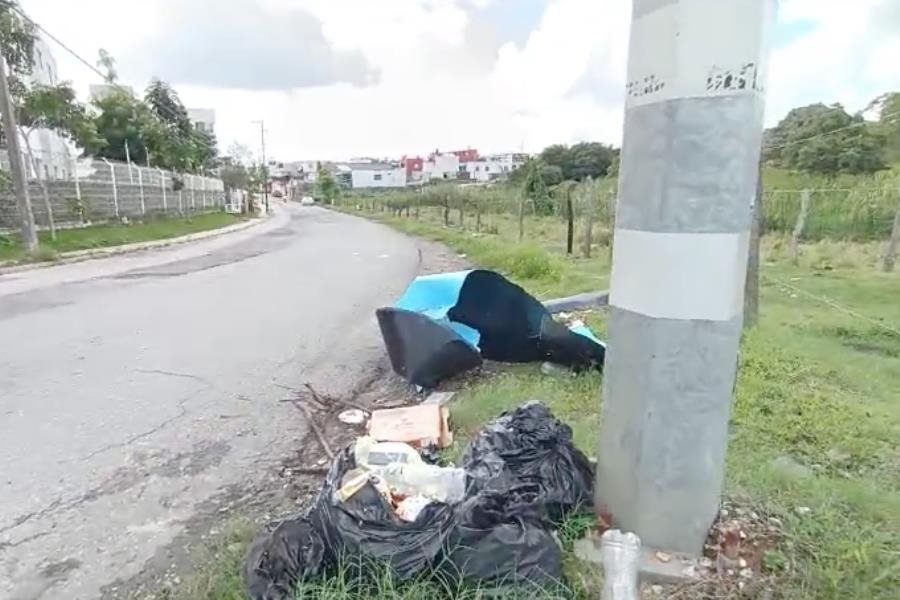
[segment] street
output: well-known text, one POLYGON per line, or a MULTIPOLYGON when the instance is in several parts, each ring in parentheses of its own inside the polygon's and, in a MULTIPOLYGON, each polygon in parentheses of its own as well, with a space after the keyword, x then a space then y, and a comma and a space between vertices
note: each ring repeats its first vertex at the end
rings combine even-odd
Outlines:
POLYGON ((286 392, 279 385, 298 388, 306 381, 334 395, 350 390, 383 354, 373 309, 391 303, 417 271, 419 256, 414 242, 379 225, 317 208, 295 206, 248 230, 186 245, 0 276, 0 597, 18 599, 89 599, 98 597, 109 583, 135 575, 157 550, 169 544, 197 514, 200 505, 228 487, 248 483, 272 469, 297 446, 306 431, 300 415, 290 404, 279 402, 286 392))

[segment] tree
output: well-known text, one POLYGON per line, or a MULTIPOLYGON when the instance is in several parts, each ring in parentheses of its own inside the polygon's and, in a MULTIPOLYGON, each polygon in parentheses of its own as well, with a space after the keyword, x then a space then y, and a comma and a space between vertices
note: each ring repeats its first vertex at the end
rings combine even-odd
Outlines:
POLYGON ((168 153, 170 141, 160 122, 154 116, 148 107, 126 92, 117 90, 112 93, 94 101, 95 114, 94 123, 97 133, 104 143, 97 155, 112 160, 125 161, 129 156, 133 162, 142 164, 148 161, 148 151, 157 166, 169 166, 161 163, 159 159, 168 153))
POLYGON ((339 187, 330 171, 321 164, 319 164, 317 173, 316 184, 319 195, 330 204, 334 204, 334 200, 339 196, 339 187))
POLYGON ((19 5, 18 0, 8 0, 0 3, 0 45, 9 70, 11 91, 16 82, 20 82, 32 72, 32 60, 36 38, 33 24, 29 21, 23 19, 18 11, 19 5))
POLYGON ((580 181, 587 177, 600 177, 606 174, 617 152, 612 147, 596 142, 581 142, 570 147, 560 144, 551 145, 544 149, 540 156, 541 161, 546 165, 558 167, 561 171, 563 179, 572 179, 580 181))
POLYGON ((16 99, 17 103, 16 110, 18 123, 33 169, 41 187, 48 217, 51 238, 55 240, 56 234, 48 188, 31 146, 31 135, 35 129, 50 129, 81 147, 88 153, 93 153, 102 148, 105 142, 98 135, 95 127, 84 106, 79 103, 70 84, 63 83, 53 86, 38 85, 24 91, 22 96, 16 99))
POLYGON ((825 105, 820 103, 794 109, 773 129, 764 136, 764 159, 787 168, 834 177, 840 173, 870 173, 887 168, 884 158, 885 138, 865 121, 861 114, 849 115, 840 104, 825 105))
POLYGON ((865 112, 872 110, 878 111, 879 119, 874 128, 886 139, 885 149, 886 160, 891 163, 900 162, 900 92, 890 92, 875 98, 868 106, 865 112))
POLYGON ((216 168, 217 142, 213 133, 199 130, 195 127, 177 93, 169 84, 159 79, 153 79, 145 92, 144 100, 165 131, 166 143, 157 159, 164 167, 187 172, 197 172, 201 170, 216 168))
POLYGON ((612 147, 596 142, 584 142, 573 145, 570 149, 570 164, 568 178, 580 181, 589 176, 595 178, 605 176, 614 157, 614 151, 612 147))
POLYGON ((105 73, 104 77, 106 81, 112 84, 116 82, 118 78, 118 75, 115 66, 115 59, 106 49, 101 48, 98 53, 97 66, 106 72, 105 73))

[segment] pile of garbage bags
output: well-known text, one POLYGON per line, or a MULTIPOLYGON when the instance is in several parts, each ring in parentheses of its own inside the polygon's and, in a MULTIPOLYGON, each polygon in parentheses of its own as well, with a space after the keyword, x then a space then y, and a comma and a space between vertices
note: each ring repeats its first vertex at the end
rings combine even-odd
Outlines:
POLYGON ((554 534, 555 525, 567 514, 592 509, 593 475, 588 458, 572 444, 570 428, 558 421, 540 402, 530 402, 491 421, 468 445, 458 468, 428 464, 410 445, 394 442, 379 442, 364 436, 336 456, 316 501, 304 515, 282 521, 254 542, 248 554, 244 579, 253 600, 279 600, 291 598, 298 581, 326 576, 346 557, 386 562, 402 580, 435 573, 458 580, 507 585, 554 583, 561 579, 561 550, 554 534))
POLYGON ((585 326, 570 328, 556 321, 542 303, 498 273, 484 269, 416 277, 394 307, 378 309, 376 314, 393 370, 412 383, 423 388, 432 388, 442 380, 481 365, 483 359, 514 363, 547 361, 579 371, 602 367, 606 348, 585 326))

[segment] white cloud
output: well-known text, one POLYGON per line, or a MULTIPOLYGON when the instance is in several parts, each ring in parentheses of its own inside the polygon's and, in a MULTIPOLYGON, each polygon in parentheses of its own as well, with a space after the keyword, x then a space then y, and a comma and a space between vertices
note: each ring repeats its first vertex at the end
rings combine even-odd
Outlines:
POLYGON ((787 0, 782 6, 779 25, 785 32, 795 28, 812 28, 808 32, 772 53, 766 122, 773 124, 795 106, 818 102, 841 102, 849 111, 859 110, 883 91, 900 90, 900 69, 898 65, 898 41, 896 37, 900 26, 900 11, 896 11, 896 0, 857 0, 851 3, 844 0, 787 0))
MULTIPOLYGON (((186 104, 216 108, 220 143, 224 149, 235 139, 256 147, 259 134, 250 121, 265 118, 271 155, 281 158, 333 158, 357 155, 394 156, 440 148, 475 146, 485 151, 523 149, 535 151, 550 143, 594 139, 617 144, 620 139, 630 6, 630 0, 546 0, 525 15, 518 0, 240 0, 241 5, 253 1, 269 16, 303 10, 321 23, 322 46, 340 55, 359 55, 379 77, 376 84, 359 86, 286 76, 287 81, 323 84, 280 91, 269 89, 216 89, 201 84, 203 77, 177 86, 186 104)), ((895 16, 896 0, 783 0, 779 33, 797 31, 795 38, 773 51, 767 121, 774 122, 793 106, 816 101, 841 101, 856 110, 881 91, 900 88, 895 16)), ((38 20, 93 62, 100 45, 121 59, 122 80, 142 89, 146 82, 146 64, 156 58, 172 17, 173 0, 25 0, 24 6, 38 20)), ((54 47, 62 75, 84 87, 98 77, 54 47)), ((255 31, 234 41, 235 47, 251 49, 271 35, 291 35, 281 27, 258 24, 255 31)), ((287 73, 303 67, 298 56, 268 57, 287 73)), ((244 74, 221 82, 252 88, 254 77, 244 74)), ((183 57, 185 61, 215 61, 215 55, 200 52, 183 57)), ((238 4, 237 0, 220 0, 218 10, 225 15, 238 4)), ((226 17, 209 10, 207 25, 213 27, 226 17)), ((156 73, 165 79, 186 70, 156 73)), ((222 64, 210 64, 208 68, 221 70, 222 64)))

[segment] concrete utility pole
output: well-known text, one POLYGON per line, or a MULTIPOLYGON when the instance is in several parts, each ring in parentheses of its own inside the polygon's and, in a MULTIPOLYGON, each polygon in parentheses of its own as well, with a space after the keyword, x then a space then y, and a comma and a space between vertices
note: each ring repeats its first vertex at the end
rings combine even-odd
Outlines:
POLYGON ((19 144, 18 131, 8 85, 5 58, 0 51, 0 110, 6 135, 8 155, 9 159, 14 191, 17 201, 17 205, 20 221, 20 230, 23 245, 28 252, 34 252, 38 244, 38 240, 27 187, 27 182, 19 144))
POLYGON ((264 176, 263 187, 264 201, 267 214, 269 210, 268 185, 268 181, 266 157, 265 136, 264 120, 254 121, 260 125, 261 145, 261 158, 263 170, 263 178, 264 176))
POLYGON ((597 484, 598 511, 610 514, 617 528, 638 533, 645 546, 698 554, 719 506, 741 322, 751 214, 761 143, 769 37, 777 5, 775 0, 634 0, 629 57, 625 120, 611 283, 608 360, 606 366, 597 484))

